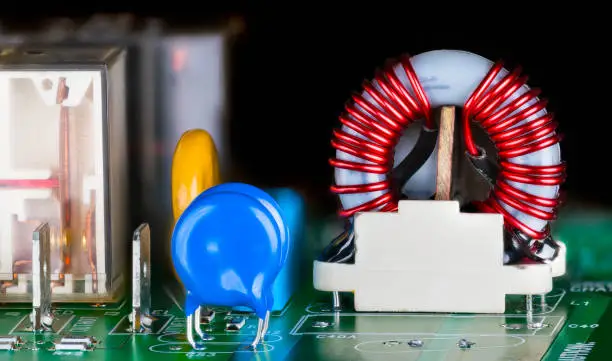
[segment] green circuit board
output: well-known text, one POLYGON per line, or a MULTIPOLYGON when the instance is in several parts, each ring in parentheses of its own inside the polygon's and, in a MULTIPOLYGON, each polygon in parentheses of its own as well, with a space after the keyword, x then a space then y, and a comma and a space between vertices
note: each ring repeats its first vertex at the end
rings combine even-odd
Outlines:
MULTIPOLYGON (((612 214, 566 213, 556 225, 556 237, 568 245, 568 277, 556 281, 554 291, 544 296, 534 296, 534 317, 544 327, 536 329, 527 327, 524 298, 517 296, 508 297, 505 315, 441 314, 357 313, 352 310, 351 295, 345 295, 341 312, 332 312, 330 295, 313 291, 308 277, 284 310, 272 314, 269 331, 264 341, 254 352, 248 348, 258 324, 254 315, 216 307, 214 319, 204 329, 214 337, 203 350, 193 351, 185 339, 185 316, 182 310, 183 294, 176 282, 167 281, 155 289, 153 300, 155 322, 149 334, 132 334, 129 330, 128 314, 131 310, 129 298, 117 304, 97 305, 56 305, 54 331, 35 335, 30 330, 28 304, 0 304, 0 336, 18 335, 24 342, 18 350, 0 352, 0 361, 38 360, 45 361, 84 359, 93 360, 244 360, 400 360, 404 361, 455 360, 505 360, 609 360, 612 344, 608 341, 612 334, 612 245, 607 244, 612 235, 612 214), (53 343, 65 335, 93 336, 97 341, 92 351, 58 351, 53 349, 53 343), (244 317, 247 323, 238 331, 226 331, 226 322, 233 317, 244 317)), ((318 237, 323 226, 317 223, 311 227, 310 238, 318 237)))

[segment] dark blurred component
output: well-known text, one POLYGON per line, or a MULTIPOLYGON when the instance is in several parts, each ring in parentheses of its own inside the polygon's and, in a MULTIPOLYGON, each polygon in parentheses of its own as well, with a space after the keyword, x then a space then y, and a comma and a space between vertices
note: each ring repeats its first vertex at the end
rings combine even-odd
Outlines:
MULTIPOLYGON (((155 164, 156 174, 150 174, 150 167, 143 167, 144 183, 157 188, 151 190, 157 199, 149 198, 154 203, 144 204, 147 210, 155 210, 155 214, 144 213, 155 218, 157 224, 164 225, 164 235, 170 236, 172 218, 171 189, 171 164, 175 146, 183 133, 190 129, 205 129, 212 137, 218 152, 220 170, 222 175, 229 171, 229 149, 226 135, 227 97, 228 84, 226 76, 228 45, 228 30, 222 29, 210 32, 173 34, 163 37, 157 49, 155 71, 157 75, 155 87, 158 93, 155 103, 156 110, 155 119, 155 150, 157 154, 152 160, 155 164)), ((141 154, 146 157, 150 157, 150 150, 141 154)))

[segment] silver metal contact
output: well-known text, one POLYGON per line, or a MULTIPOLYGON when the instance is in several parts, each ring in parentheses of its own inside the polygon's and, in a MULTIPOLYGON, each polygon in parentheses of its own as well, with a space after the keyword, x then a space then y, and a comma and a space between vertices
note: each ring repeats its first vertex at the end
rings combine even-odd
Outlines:
POLYGON ((50 265, 50 228, 47 222, 37 227, 33 233, 32 242, 32 314, 31 313, 32 328, 35 332, 44 329, 51 329, 53 320, 51 313, 51 288, 50 265))
POLYGON ((132 242, 132 313, 130 318, 132 323, 132 332, 140 332, 144 328, 150 328, 152 321, 150 314, 151 302, 151 284, 150 229, 148 223, 143 223, 134 231, 132 242))

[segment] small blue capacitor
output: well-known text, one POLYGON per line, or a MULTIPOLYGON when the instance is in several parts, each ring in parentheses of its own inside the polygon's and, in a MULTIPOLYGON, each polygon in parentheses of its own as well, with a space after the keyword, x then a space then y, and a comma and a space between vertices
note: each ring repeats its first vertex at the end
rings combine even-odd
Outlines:
MULTIPOLYGON (((201 305, 238 306, 246 306, 254 310, 260 320, 255 346, 267 327, 267 321, 274 302, 272 286, 287 257, 290 245, 289 233, 278 204, 261 190, 252 186, 234 183, 215 186, 204 192, 194 199, 177 221, 172 238, 172 257, 176 271, 187 291, 185 310, 189 320, 193 320, 193 316, 201 305)), ((187 336, 190 338, 192 325, 188 323, 187 336)), ((196 332, 200 321, 196 319, 196 332)), ((195 343, 191 338, 190 343, 195 347, 195 343)))
POLYGON ((236 183, 224 183, 210 188, 202 193, 209 194, 213 194, 221 192, 236 192, 256 198, 265 208, 274 219, 280 233, 281 251, 281 255, 283 256, 280 267, 284 265, 289 252, 290 242, 289 243, 290 235, 289 228, 284 216, 284 212, 274 198, 264 191, 252 185, 234 182, 236 183))
MULTIPOLYGON (((286 234, 291 236, 291 244, 289 247, 289 242, 283 241, 283 247, 288 247, 288 250, 283 249, 283 254, 287 254, 287 258, 282 261, 284 266, 277 276, 273 286, 273 290, 274 304, 271 311, 279 311, 283 309, 290 299, 297 287, 299 280, 299 250, 294 247, 302 241, 302 237, 304 218, 304 202, 300 195, 294 190, 287 188, 281 188, 269 189, 265 191, 251 185, 242 183, 225 183, 204 191, 209 194, 225 191, 235 191, 257 197, 276 220, 282 233, 283 223, 287 226, 286 234)), ((237 310, 245 311, 245 307, 236 307, 237 310)))

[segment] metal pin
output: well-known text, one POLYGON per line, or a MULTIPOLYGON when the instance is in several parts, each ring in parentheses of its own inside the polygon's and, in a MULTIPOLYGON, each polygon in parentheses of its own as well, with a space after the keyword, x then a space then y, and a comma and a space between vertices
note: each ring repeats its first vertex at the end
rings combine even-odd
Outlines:
POLYGON ((269 322, 270 312, 268 311, 264 319, 259 319, 258 322, 258 326, 255 338, 251 344, 251 348, 254 350, 256 349, 257 345, 261 342, 265 335, 269 322))
POLYGON ((334 291, 333 293, 332 291, 333 303, 333 310, 337 310, 335 311, 341 310, 341 306, 340 293, 336 291, 334 291))
POLYGON ((543 328, 547 326, 541 321, 538 322, 534 321, 533 297, 532 295, 526 295, 526 317, 527 325, 528 329, 537 330, 538 330, 543 328))
POLYGON ((186 325, 187 329, 186 332, 186 336, 188 341, 194 350, 203 350, 206 348, 203 346, 199 346, 195 341, 194 332, 193 334, 194 324, 194 314, 192 314, 187 316, 186 325))
POLYGON ((132 313, 130 319, 132 322, 132 332, 140 332, 145 327, 150 327, 152 322, 150 315, 151 301, 151 276, 150 253, 150 229, 148 223, 143 223, 137 228, 133 234, 132 246, 132 313))
POLYGON ((267 333, 269 327, 270 311, 268 311, 264 320, 264 323, 262 331, 262 339, 264 338, 267 333))
POLYGON ((532 295, 526 295, 526 316, 528 325, 531 325, 533 322, 533 299, 532 295))
POLYGON ((261 319, 258 320, 258 325, 255 338, 251 344, 252 345, 250 345, 252 349, 256 349, 257 345, 260 343, 261 337, 261 329, 262 331, 264 321, 261 319))
POLYGON ((540 297, 540 306, 541 310, 540 312, 541 314, 545 312, 546 312, 547 309, 546 294, 541 294, 540 297))
POLYGON ((50 265, 50 228, 48 223, 43 223, 34 230, 32 240, 33 244, 32 251, 32 308, 31 318, 33 331, 39 331, 45 328, 51 328, 53 320, 51 312, 51 288, 50 265))

